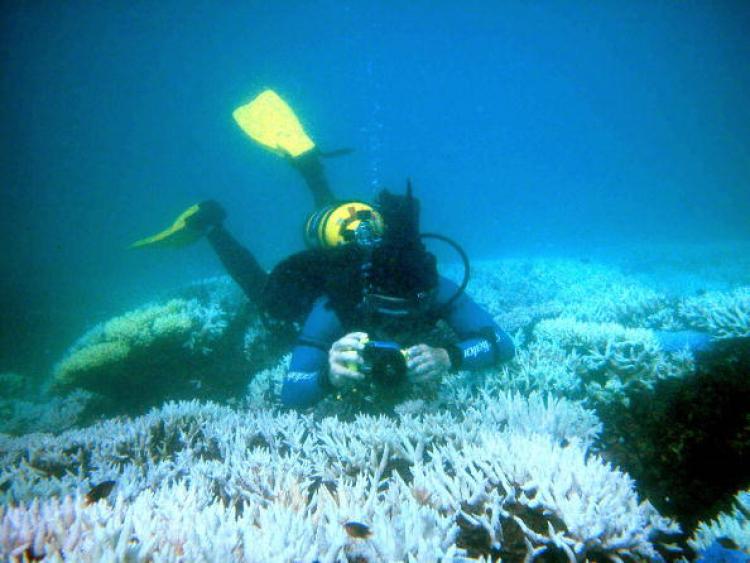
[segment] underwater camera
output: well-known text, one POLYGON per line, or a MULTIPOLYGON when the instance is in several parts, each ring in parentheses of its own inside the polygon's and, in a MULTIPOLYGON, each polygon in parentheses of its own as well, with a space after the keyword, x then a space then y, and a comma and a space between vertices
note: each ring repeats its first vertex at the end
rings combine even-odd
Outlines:
POLYGON ((365 373, 369 374, 377 384, 385 386, 394 386, 399 384, 405 379, 407 370, 405 353, 397 343, 388 341, 367 341, 362 352, 362 357, 364 361, 364 369, 365 373))

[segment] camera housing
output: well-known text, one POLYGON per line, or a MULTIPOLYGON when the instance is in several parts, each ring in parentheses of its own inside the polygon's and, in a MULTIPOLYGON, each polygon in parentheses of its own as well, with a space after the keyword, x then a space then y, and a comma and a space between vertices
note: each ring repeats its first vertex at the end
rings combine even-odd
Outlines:
POLYGON ((362 357, 364 361, 364 371, 371 376, 375 383, 385 386, 394 386, 399 384, 405 380, 407 370, 405 353, 397 343, 388 341, 367 341, 362 352, 362 357))

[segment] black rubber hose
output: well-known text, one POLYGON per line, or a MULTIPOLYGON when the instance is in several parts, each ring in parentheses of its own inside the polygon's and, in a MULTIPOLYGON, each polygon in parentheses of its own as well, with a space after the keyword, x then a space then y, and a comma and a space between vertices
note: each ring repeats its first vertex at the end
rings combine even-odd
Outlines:
POLYGON ((439 240, 448 244, 459 254, 464 266, 464 275, 461 283, 456 291, 441 307, 447 309, 462 295, 469 283, 471 271, 469 259, 465 251, 459 244, 449 237, 435 233, 420 233, 420 238, 434 239, 439 240))

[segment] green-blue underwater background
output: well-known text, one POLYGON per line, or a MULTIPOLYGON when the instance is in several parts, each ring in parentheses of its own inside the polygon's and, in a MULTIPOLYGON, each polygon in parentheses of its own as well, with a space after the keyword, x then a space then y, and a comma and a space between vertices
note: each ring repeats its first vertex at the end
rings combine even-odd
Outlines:
POLYGON ((381 185, 399 189, 410 176, 423 203, 423 226, 457 238, 474 259, 537 254, 588 258, 645 243, 709 243, 750 238, 749 154, 750 12, 745 2, 200 2, 11 2, 4 3, 0 32, 0 233, 3 251, 0 294, 0 368, 42 375, 86 327, 191 281, 222 272, 205 243, 177 252, 133 252, 128 244, 167 225, 182 209, 204 198, 217 198, 229 211, 228 227, 269 267, 301 246, 300 225, 313 204, 298 175, 278 158, 252 144, 232 121, 231 111, 269 86, 287 98, 321 148, 354 147, 353 155, 326 162, 333 186, 340 195, 370 199, 381 185))

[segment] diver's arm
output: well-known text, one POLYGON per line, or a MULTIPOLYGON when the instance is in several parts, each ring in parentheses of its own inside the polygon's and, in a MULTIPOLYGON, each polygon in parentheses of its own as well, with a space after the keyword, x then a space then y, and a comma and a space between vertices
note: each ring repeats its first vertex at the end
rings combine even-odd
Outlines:
POLYGON ((282 386, 281 400, 285 407, 300 409, 310 407, 324 397, 331 387, 328 377, 328 359, 330 346, 343 331, 340 321, 328 304, 327 299, 323 297, 316 300, 305 322, 293 352, 290 365, 282 386))
POLYGON ((284 406, 290 408, 303 409, 311 406, 323 398, 327 390, 326 380, 327 376, 326 368, 327 358, 327 352, 317 347, 304 344, 298 344, 293 348, 291 364, 283 382, 281 393, 281 401, 284 406))
MULTIPOLYGON (((444 319, 458 335, 459 341, 446 347, 451 363, 451 370, 466 369, 470 370, 487 368, 507 361, 513 358, 515 352, 512 340, 494 321, 491 315, 464 293, 455 301, 443 315, 444 319)), ((438 302, 444 302, 455 293, 457 286, 444 278, 440 277, 438 293, 438 302)))
POLYGON ((228 273, 241 288, 248 298, 255 304, 260 304, 262 293, 269 275, 260 265, 252 253, 239 243, 220 223, 212 226, 206 233, 206 237, 228 273))

